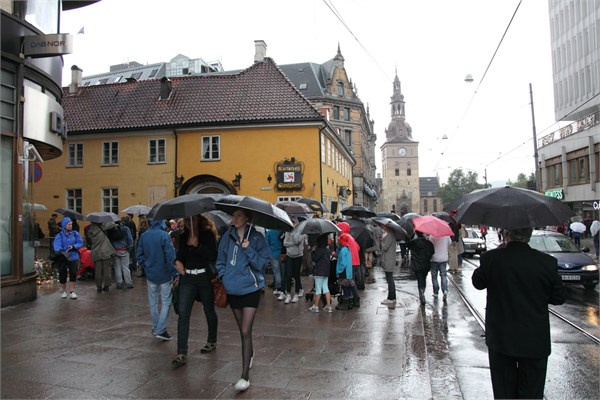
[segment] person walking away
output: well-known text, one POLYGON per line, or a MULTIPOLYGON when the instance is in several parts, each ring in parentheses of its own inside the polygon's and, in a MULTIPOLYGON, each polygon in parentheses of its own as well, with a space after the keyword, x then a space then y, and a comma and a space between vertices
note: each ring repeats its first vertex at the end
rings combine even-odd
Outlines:
POLYGON ((600 259, 599 255, 600 251, 600 221, 596 220, 594 220, 591 225, 590 228, 590 232, 593 238, 593 243, 594 243, 596 259, 597 261, 600 259))
POLYGON ((108 292, 110 287, 110 280, 113 255, 117 254, 107 236, 101 228, 101 224, 92 222, 86 230, 86 241, 90 248, 92 260, 94 264, 95 274, 95 282, 99 293, 103 291, 108 292))
MULTIPOLYGON (((298 302, 300 296, 304 295, 301 280, 300 273, 304 251, 304 244, 307 238, 305 235, 294 232, 285 232, 283 244, 286 250, 286 281, 285 283, 286 297, 284 301, 285 304, 294 303, 298 302), (292 279, 294 279, 295 292, 292 298, 291 294, 292 279)), ((292 217, 293 226, 297 226, 298 222, 296 218, 292 217)))
POLYGON ((459 228, 458 232, 457 251, 457 258, 458 262, 457 266, 458 270, 462 269, 463 261, 463 253, 465 252, 464 243, 464 238, 468 237, 468 233, 464 225, 458 223, 459 228))
POLYGON ((388 285, 388 294, 386 299, 381 302, 381 304, 387 305, 396 303, 396 289, 393 275, 396 265, 396 240, 395 235, 392 229, 386 226, 383 226, 383 233, 381 239, 382 266, 385 274, 386 281, 388 285))
POLYGON ((136 260, 136 249, 137 229, 136 225, 133 219, 133 214, 129 214, 122 218, 123 223, 130 231, 133 241, 133 245, 129 249, 129 265, 130 273, 133 274, 136 270, 137 265, 136 260))
POLYGON ((211 280, 215 274, 213 270, 217 255, 217 230, 215 224, 209 219, 201 214, 190 218, 185 218, 183 230, 179 238, 179 246, 175 263, 176 268, 180 276, 179 283, 177 349, 177 356, 172 362, 173 367, 178 367, 187 363, 188 342, 192 309, 195 300, 199 299, 202 303, 208 327, 208 337, 205 346, 200 349, 200 353, 207 353, 215 350, 217 342, 218 316, 215 310, 214 292, 211 280))
POLYGON ((353 291, 351 289, 353 281, 353 269, 351 252, 349 246, 351 242, 351 236, 346 233, 341 233, 338 238, 339 247, 338 245, 337 257, 336 274, 337 275, 342 287, 342 295, 344 302, 335 306, 336 310, 349 310, 353 308, 350 295, 353 291))
POLYGON ((115 254, 113 257, 113 266, 117 289, 123 289, 124 283, 128 289, 134 288, 129 267, 129 250, 133 245, 133 240, 130 230, 119 221, 117 223, 109 222, 104 225, 104 230, 107 234, 115 250, 115 254))
MULTIPOLYGON (((353 236, 350 234, 351 226, 346 222, 339 222, 337 225, 343 233, 346 233, 349 237, 347 237, 349 250, 350 250, 352 267, 353 271, 353 277, 360 272, 360 267, 361 263, 360 258, 360 247, 353 236)), ((352 306, 358 308, 360 307, 360 298, 357 286, 353 278, 352 283, 350 289, 352 292, 353 298, 353 302, 352 306)))
POLYGON ((261 296, 261 290, 265 284, 264 272, 270 257, 270 248, 264 237, 249 224, 252 220, 252 214, 249 210, 237 209, 232 214, 232 225, 220 240, 216 266, 218 275, 226 290, 229 304, 232 310, 240 332, 242 352, 242 375, 233 388, 239 391, 245 391, 250 386, 249 377, 249 371, 252 366, 254 354, 252 335, 252 329, 261 296))
POLYGON ((480 266, 472 274, 472 285, 479 290, 487 289, 487 296, 485 330, 494 398, 516 398, 543 399, 548 357, 551 352, 550 329, 548 305, 560 305, 566 301, 566 291, 557 270, 557 259, 547 254, 532 249, 528 244, 533 228, 505 230, 507 244, 504 248, 494 249, 483 254, 480 260, 480 266))
POLYGON ((64 217, 61 222, 62 230, 55 236, 53 244, 53 250, 57 255, 56 262, 58 263, 59 279, 62 291, 61 297, 64 299, 68 298, 73 299, 78 299, 75 292, 76 272, 78 268, 79 256, 79 249, 83 246, 83 242, 82 238, 78 232, 72 230, 72 220, 68 217, 64 217), (66 283, 67 279, 67 272, 68 270, 70 284, 69 293, 67 293, 66 283))
POLYGON ((152 332, 155 337, 165 341, 173 339, 167 330, 168 320, 172 301, 172 297, 171 293, 173 281, 180 279, 174 265, 176 256, 171 239, 166 231, 166 226, 163 220, 156 220, 151 222, 151 228, 142 235, 138 243, 137 256, 138 263, 145 269, 146 273, 149 307, 153 325, 152 332), (158 303, 160 298, 161 304, 160 313, 158 303))
POLYGON ((322 310, 326 312, 332 312, 331 301, 331 297, 328 286, 331 253, 328 246, 328 234, 324 234, 317 237, 316 242, 311 253, 311 257, 314 264, 314 269, 313 273, 315 290, 314 305, 309 308, 309 311, 314 312, 319 312, 319 307, 321 300, 321 296, 325 295, 326 305, 322 310))
POLYGON ((577 231, 573 231, 573 239, 574 243, 577 247, 581 247, 581 233, 577 231))
MULTIPOLYGON (((432 264, 432 257, 435 253, 434 244, 429 240, 427 240, 421 232, 417 231, 416 233, 417 237, 408 242, 408 247, 411 252, 410 269, 413 270, 417 278, 420 304, 425 306, 425 300, 426 278, 432 264)), ((446 299, 447 288, 444 292, 444 299, 446 299)), ((444 272, 444 277, 446 276, 444 272)))
POLYGON ((484 241, 486 241, 487 231, 487 226, 485 225, 480 225, 480 233, 484 241))
POLYGON ((431 259, 431 275, 433 290, 433 297, 438 297, 441 282, 441 287, 443 295, 443 299, 446 300, 448 291, 447 270, 447 266, 449 258, 449 248, 452 242, 449 236, 438 237, 430 236, 430 240, 434 248, 434 253, 431 259), (440 282, 438 280, 438 273, 440 277, 440 282))
POLYGON ((282 239, 283 234, 280 230, 268 229, 265 234, 265 238, 269 246, 271 254, 270 261, 271 267, 273 274, 273 286, 274 290, 273 294, 277 296, 282 296, 281 300, 284 300, 284 292, 282 284, 282 277, 281 264, 283 244, 282 239))
POLYGON ((140 273, 136 276, 140 278, 144 278, 146 277, 145 270, 144 270, 142 265, 137 261, 137 249, 139 245, 139 239, 141 238, 142 234, 148 230, 149 230, 149 226, 148 219, 144 217, 145 218, 141 217, 139 219, 139 225, 138 240, 136 244, 136 264, 139 268, 140 273))
POLYGON ((50 254, 54 254, 54 249, 53 245, 54 237, 62 231, 61 227, 57 222, 57 215, 56 213, 52 213, 51 218, 48 220, 47 224, 48 228, 49 244, 49 250, 50 254))

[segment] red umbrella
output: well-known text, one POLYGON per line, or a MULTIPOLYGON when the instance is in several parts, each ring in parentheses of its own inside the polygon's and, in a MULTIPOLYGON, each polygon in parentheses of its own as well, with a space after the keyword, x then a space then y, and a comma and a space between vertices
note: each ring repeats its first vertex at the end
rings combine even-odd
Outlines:
POLYGON ((445 236, 454 236, 454 234, 448 223, 438 218, 431 216, 423 216, 412 219, 412 223, 414 224, 416 230, 429 235, 438 237, 445 236))

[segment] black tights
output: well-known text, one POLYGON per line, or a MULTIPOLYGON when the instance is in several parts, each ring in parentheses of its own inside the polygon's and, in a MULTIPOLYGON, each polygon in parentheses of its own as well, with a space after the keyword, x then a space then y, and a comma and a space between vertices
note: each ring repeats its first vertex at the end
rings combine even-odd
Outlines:
POLYGON ((232 310, 238 326, 240 333, 242 345, 242 357, 243 369, 241 378, 249 381, 249 375, 250 361, 253 354, 252 332, 252 328, 257 309, 258 308, 247 307, 239 309, 234 307, 232 310))

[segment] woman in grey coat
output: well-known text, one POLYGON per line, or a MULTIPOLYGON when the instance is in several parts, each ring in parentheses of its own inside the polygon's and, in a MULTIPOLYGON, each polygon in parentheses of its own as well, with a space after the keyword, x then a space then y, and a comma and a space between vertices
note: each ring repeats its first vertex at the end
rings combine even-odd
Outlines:
POLYGON ((396 240, 395 235, 392 229, 384 225, 382 226, 383 230, 382 241, 381 245, 382 265, 388 286, 388 298, 381 302, 381 304, 396 304, 396 293, 395 282, 393 278, 393 273, 396 266, 396 240))
POLYGON ((110 241, 107 236, 101 228, 101 225, 97 223, 91 223, 86 233, 86 241, 91 247, 91 255, 95 270, 95 280, 97 288, 97 292, 109 291, 110 283, 110 273, 112 266, 112 256, 116 253, 110 241))

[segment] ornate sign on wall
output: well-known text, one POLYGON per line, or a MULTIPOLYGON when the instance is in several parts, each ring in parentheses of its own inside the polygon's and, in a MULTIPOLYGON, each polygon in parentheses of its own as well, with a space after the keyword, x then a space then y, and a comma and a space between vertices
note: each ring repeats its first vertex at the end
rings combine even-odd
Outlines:
POLYGON ((275 163, 274 170, 275 168, 276 179, 275 190, 280 191, 301 191, 304 187, 302 180, 304 169, 304 165, 302 162, 298 162, 293 156, 290 160, 286 159, 282 161, 275 163))

